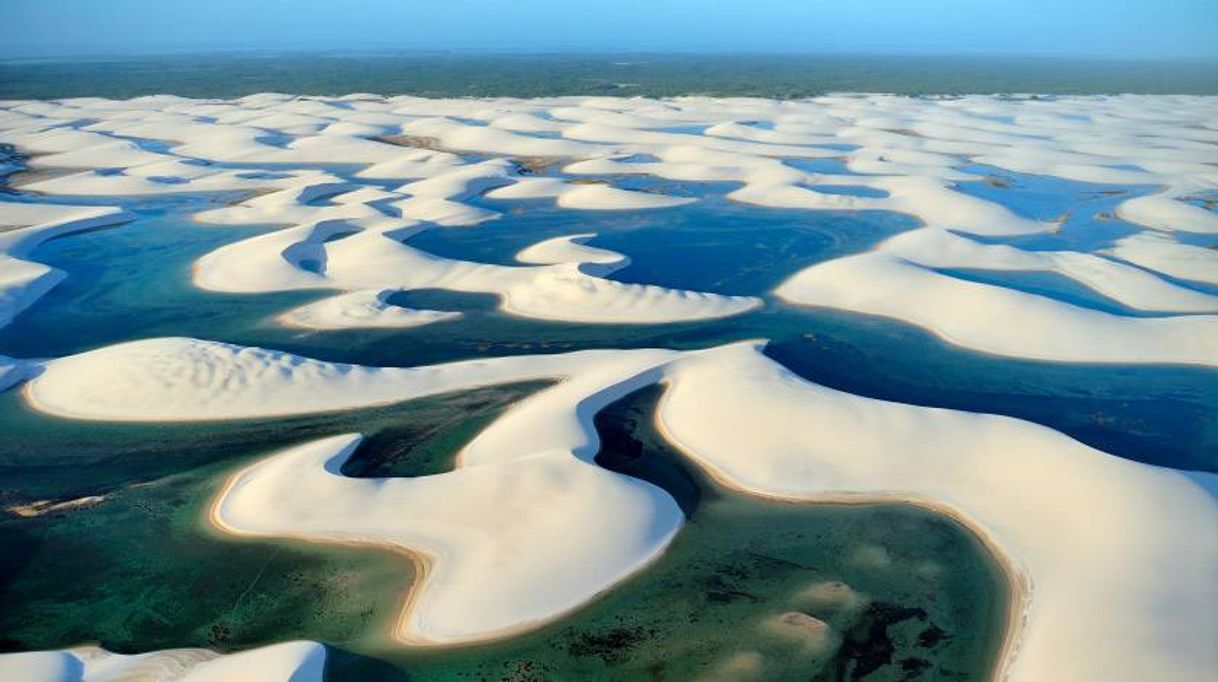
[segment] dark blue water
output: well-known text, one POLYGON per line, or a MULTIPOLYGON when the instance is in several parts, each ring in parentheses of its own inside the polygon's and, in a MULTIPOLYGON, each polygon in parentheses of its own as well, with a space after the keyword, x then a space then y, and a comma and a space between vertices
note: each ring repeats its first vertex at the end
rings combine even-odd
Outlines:
POLYGON ((973 166, 965 169, 986 179, 957 183, 956 190, 1002 205, 1018 215, 1035 220, 1062 222, 1059 230, 1040 234, 1009 237, 977 238, 992 243, 1005 243, 1027 250, 1056 250, 1093 252, 1113 245, 1116 241, 1141 231, 1141 227, 1116 219, 1113 213, 1118 204, 1131 198, 1154 193, 1159 187, 1087 183, 1046 176, 1023 174, 987 166, 973 166))
MULTIPOLYGON (((368 637, 385 630, 411 570, 398 556, 278 542, 241 543, 200 532, 198 522, 224 471, 273 449, 332 433, 357 430, 370 436, 358 459, 371 475, 423 475, 447 469, 453 453, 500 411, 539 385, 487 389, 386 407, 275 420, 240 420, 218 424, 99 424, 57 419, 30 411, 16 390, 0 394, 0 502, 105 494, 101 507, 28 519, 0 517, 1 652, 96 641, 122 652, 172 646, 248 647, 289 637, 307 637, 390 660, 396 669, 334 649, 330 673, 354 680, 411 671, 431 679, 497 676, 510 665, 549 665, 560 679, 689 666, 725 649, 747 643, 733 625, 778 603, 788 586, 813 576, 851 580, 894 609, 923 614, 896 629, 850 626, 861 642, 844 663, 855 667, 890 646, 925 658, 929 670, 987 670, 1003 624, 1001 578, 974 537, 930 513, 900 507, 846 508, 772 504, 737 497, 691 475, 676 452, 662 457, 662 438, 646 428, 655 399, 631 397, 598 416, 602 455, 673 492, 692 520, 660 563, 570 618, 522 638, 449 652, 378 650, 368 637), (903 557, 951 565, 949 584, 928 584, 908 569, 876 576, 836 563, 864 542, 883 542, 903 557), (583 653, 624 633, 623 623, 652 632, 647 642, 630 644, 634 662, 583 653), (948 649, 923 651, 917 632, 944 626, 948 649)), ((769 294, 777 284, 808 265, 859 252, 918 224, 912 217, 888 212, 826 212, 765 209, 726 200, 733 183, 685 183, 628 175, 609 179, 618 187, 698 198, 688 206, 648 211, 569 211, 546 200, 511 202, 486 199, 481 185, 460 199, 502 213, 502 218, 469 229, 434 229, 411 239, 410 245, 451 258, 512 265, 517 251, 546 238, 593 231, 590 244, 627 254, 632 262, 613 279, 764 298, 762 310, 718 321, 639 325, 582 325, 529 320, 501 314, 496 297, 429 290, 395 293, 391 304, 465 312, 458 320, 407 330, 304 331, 282 328, 273 319, 287 309, 333 294, 327 291, 237 295, 201 291, 190 284, 191 264, 215 248, 276 228, 203 226, 189 215, 236 200, 236 194, 187 194, 141 199, 87 199, 79 203, 120 204, 136 216, 130 224, 53 239, 32 256, 69 274, 66 279, 0 333, 0 355, 55 357, 132 339, 181 335, 285 350, 320 359, 384 366, 411 366, 471 358, 602 348, 704 348, 742 339, 770 339, 767 355, 811 381, 851 393, 913 404, 1008 415, 1050 426, 1094 447, 1134 461, 1218 472, 1218 371, 1194 367, 1065 364, 1003 358, 961 350, 918 328, 888 319, 786 304, 769 294)), ((1032 218, 1065 221, 1057 234, 1001 239, 1022 248, 1089 251, 1110 244, 1135 228, 1105 215, 1120 200, 1155 188, 1090 185, 975 167, 979 179, 958 188, 1032 218)), ((952 270, 948 275, 1015 288, 1115 314, 1141 315, 1057 275, 952 270)), ((845 174, 836 191, 855 193, 840 161, 791 162, 792 166, 845 174)), ((0 167, 19 168, 24 160, 10 149, 0 154, 0 167)), ((41 197, 6 190, 9 200, 44 201, 41 197)), ((348 179, 353 167, 322 166, 348 179)))
MULTIPOLYGON (((591 244, 627 254, 633 262, 612 277, 620 280, 766 298, 763 310, 719 321, 654 325, 581 325, 522 319, 498 313, 494 297, 443 292, 405 292, 393 298, 394 303, 466 312, 460 320, 409 330, 304 331, 281 328, 272 319, 289 308, 330 295, 330 291, 237 295, 199 291, 190 282, 190 265, 207 251, 272 228, 199 226, 188 214, 231 200, 233 195, 185 195, 121 201, 138 219, 124 226, 55 239, 38 248, 33 257, 69 273, 65 281, 0 332, 0 353, 18 357, 55 357, 130 339, 181 335, 277 348, 323 359, 377 365, 417 365, 475 357, 595 348, 667 347, 701 348, 741 339, 767 338, 774 356, 807 378, 844 391, 910 403, 1006 414, 1048 425, 1101 449, 1135 460, 1193 469, 1218 470, 1218 372, 1190 367, 1079 365, 1025 361, 977 354, 951 346, 920 329, 894 321, 831 310, 788 306, 767 294, 777 283, 809 264, 861 251, 916 224, 912 217, 882 212, 843 213, 765 209, 734 203, 720 196, 733 185, 680 183, 632 177, 623 185, 699 197, 695 204, 663 210, 598 212, 561 210, 548 200, 505 202, 474 195, 465 200, 504 213, 502 218, 473 229, 435 229, 412 239, 410 245, 449 257, 512 265, 516 252, 544 238, 595 231, 591 244)), ((1028 217, 1049 219, 1068 211, 1077 220, 1059 234, 1042 237, 1044 248, 1090 249, 1098 238, 1094 226, 1113 223, 1095 218, 1117 198, 1146 188, 1098 186, 1007 173, 1000 183, 964 183, 960 189, 1003 204, 1028 217)), ((951 274, 1005 285, 1120 314, 1135 313, 1061 278, 1015 273, 960 271, 951 274)))

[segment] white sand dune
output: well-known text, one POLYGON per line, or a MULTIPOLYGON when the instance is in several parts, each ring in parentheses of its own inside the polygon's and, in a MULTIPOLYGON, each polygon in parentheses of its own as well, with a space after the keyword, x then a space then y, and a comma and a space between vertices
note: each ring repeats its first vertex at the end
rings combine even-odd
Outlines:
POLYGON ((583 270, 588 271, 588 265, 596 265, 616 269, 623 267, 630 262, 627 256, 609 250, 586 245, 585 242, 595 237, 595 232, 557 237, 542 241, 528 247, 517 254, 516 258, 519 262, 538 265, 551 265, 567 263, 577 263, 585 266, 583 270))
MULTIPOLYGON (((469 293, 489 293, 500 297, 504 311, 527 317, 573 322, 646 324, 711 319, 743 313, 761 306, 759 298, 720 295, 617 282, 604 278, 629 262, 616 256, 616 268, 604 262, 584 265, 583 260, 555 261, 532 267, 509 267, 435 257, 404 244, 409 237, 433 226, 469 226, 498 217, 494 212, 457 201, 479 182, 503 178, 510 165, 500 159, 448 168, 435 175, 400 186, 394 191, 365 188, 324 176, 290 179, 286 188, 232 205, 195 214, 198 221, 217 224, 286 224, 290 227, 225 246, 201 258, 194 267, 195 283, 208 290, 249 293, 318 288, 347 290, 436 288, 469 293)), ((559 182, 560 187, 549 195, 589 210, 631 210, 660 208, 688 203, 688 199, 626 191, 603 185, 578 185, 559 182)), ((302 312, 289 310, 282 319, 288 323, 319 328, 346 326, 351 318, 339 310, 345 306, 364 319, 369 306, 345 296, 302 312)), ((523 179, 505 189, 514 190, 548 179, 523 179)), ((395 313, 396 323, 407 318, 395 313)))
POLYGON ((1218 213, 1180 201, 1170 196, 1162 195, 1140 197, 1123 202, 1118 207, 1116 213, 1122 219, 1159 230, 1218 234, 1218 213))
POLYGON ((1209 283, 1208 258, 1202 246, 1155 241, 1154 234, 1218 233, 1218 214, 1200 201, 1218 189, 1218 142, 1211 126, 1213 97, 917 98, 876 95, 834 95, 799 101, 689 97, 666 100, 591 98, 430 100, 413 97, 298 97, 268 93, 225 102, 154 96, 121 102, 94 98, 0 104, 0 138, 34 154, 32 165, 84 169, 77 173, 38 180, 27 187, 48 194, 129 195, 235 190, 272 193, 196 216, 202 223, 286 225, 286 234, 223 249, 200 264, 200 285, 223 290, 256 290, 256 282, 236 275, 264 268, 262 292, 310 286, 346 290, 411 288, 423 283, 500 296, 504 310, 525 316, 567 321, 648 323, 721 317, 753 309, 760 301, 620 285, 591 270, 551 261, 548 268, 503 268, 432 257, 401 243, 420 226, 473 226, 500 216, 470 201, 482 190, 495 199, 552 198, 562 207, 580 210, 642 210, 679 206, 691 199, 615 187, 616 175, 648 175, 677 181, 732 183, 727 196, 740 202, 794 210, 893 211, 914 215, 927 232, 887 241, 871 256, 815 265, 780 288, 779 295, 792 302, 895 317, 978 351, 1044 359, 1212 364, 1214 297, 1159 276, 1209 283), (1117 203, 1115 215, 1146 230, 1093 252, 1042 252, 970 243, 968 238, 1050 234, 1060 228, 1056 221, 1036 220, 961 190, 977 164, 1076 181, 1140 187, 1117 203), (1100 313, 1061 296, 1038 296, 940 274, 942 269, 1049 273, 1068 278, 1117 304, 1158 317, 1100 313), (347 251, 420 272, 343 283, 336 275, 347 251), (573 183, 566 177, 532 177, 503 157, 559 159, 566 174, 598 179, 594 184, 573 183), (348 221, 368 238, 318 244, 315 225, 334 220, 348 221), (995 340, 995 323, 1052 331, 1043 350, 1027 347, 1028 334, 995 340), (307 165, 345 166, 357 181, 372 178, 406 181, 392 190, 362 186, 307 165), (878 278, 871 296, 815 283, 837 275, 856 283, 878 278), (938 310, 939 303, 957 299, 1001 307, 1002 314, 938 310), (339 267, 311 273, 293 253, 322 256, 339 267), (375 138, 398 134, 412 136, 426 149, 390 145, 375 138), (844 170, 803 171, 799 164, 834 159, 844 170), (1136 347, 1180 335, 1193 337, 1151 352, 1136 347), (345 182, 347 197, 313 197, 314 192, 345 182), (902 300, 874 300, 896 289, 902 300), (459 152, 499 157, 466 160, 459 152), (933 299, 902 289, 906 282, 933 299), (283 242, 285 259, 270 247, 283 242))
POLYGON ((556 198, 557 204, 565 208, 584 210, 630 210, 664 208, 683 205, 696 201, 691 198, 673 197, 643 192, 625 190, 601 184, 576 184, 557 178, 523 178, 510 185, 492 190, 486 195, 490 198, 506 199, 556 198))
POLYGON ((374 179, 402 180, 427 178, 452 169, 462 164, 459 156, 445 152, 421 149, 404 151, 399 155, 390 160, 368 166, 355 174, 356 177, 374 179))
POLYGON ((776 290, 779 297, 805 305, 832 307, 893 318, 927 328, 951 343, 993 354, 1055 361, 1218 365, 1218 315, 1188 315, 1145 318, 1124 316, 1077 306, 1043 296, 947 276, 879 251, 818 264, 795 274, 776 290))
POLYGON ((390 304, 386 300, 394 290, 356 290, 355 291, 330 297, 292 309, 282 314, 279 319, 285 325, 322 330, 377 328, 411 328, 461 317, 462 313, 408 308, 390 304))
POLYGON ((310 442, 258 462, 232 479, 213 510, 213 518, 222 527, 243 535, 299 535, 310 539, 361 542, 409 548, 427 558, 424 581, 394 634, 405 642, 454 643, 510 633, 568 611, 632 573, 664 549, 682 521, 679 507, 663 490, 575 458, 561 450, 535 452, 520 460, 465 468, 425 478, 350 479, 338 471, 360 439, 353 435, 310 442))
POLYGON ((998 272, 1043 272, 1061 275, 1115 302, 1139 311, 1188 313, 1218 313, 1218 297, 1173 284, 1141 268, 1100 255, 1073 251, 1024 250, 1004 245, 986 245, 960 234, 942 230, 923 229, 906 232, 883 243, 880 250, 921 266, 934 269, 965 269, 998 272))
POLYGON ((66 417, 115 421, 186 421, 286 415, 337 410, 403 401, 442 393, 504 383, 567 376, 599 366, 606 372, 616 363, 649 367, 670 358, 671 351, 586 351, 557 356, 522 356, 471 360, 452 364, 412 368, 377 368, 321 362, 281 352, 185 338, 157 338, 117 344, 45 362, 42 373, 26 385, 26 396, 41 410, 66 417), (125 387, 121 392, 109 387, 125 387))
POLYGON ((1106 455, 1044 427, 1009 418, 919 407, 853 396, 803 381, 744 344, 707 351, 674 364, 658 418, 663 431, 689 456, 729 485, 764 495, 811 500, 873 495, 925 501, 948 509, 982 531, 1027 579, 1027 601, 1017 645, 1003 667, 1014 680, 1206 680, 1218 672, 1218 621, 1213 618, 1218 595, 1218 476, 1157 468, 1106 455))
POLYGON ((1110 251, 1115 256, 1125 261, 1184 280, 1189 280, 1218 286, 1218 250, 1178 243, 1169 235, 1150 233, 1140 233, 1116 242, 1110 251))
MULTIPOLYGON (((844 180, 838 175, 839 182, 882 190, 889 195, 882 198, 827 194, 803 186, 789 185, 748 185, 728 195, 739 201, 770 207, 817 210, 880 210, 901 212, 915 215, 926 225, 934 228, 956 230, 981 235, 1016 235, 1033 234, 1052 231, 1057 225, 1022 218, 1003 206, 951 189, 945 181, 931 177, 850 177, 844 180)), ((808 183, 831 184, 835 175, 809 176, 808 183)))
POLYGON ((471 125, 441 117, 415 120, 402 125, 403 134, 436 139, 447 149, 466 151, 480 151, 507 155, 549 157, 576 157, 604 153, 611 148, 577 141, 536 137, 481 125, 471 125))
MULTIPOLYGON (((762 305, 758 298, 699 293, 653 286, 621 283, 604 278, 628 262, 619 256, 614 266, 604 263, 582 264, 586 252, 565 250, 574 260, 527 266, 506 266, 443 258, 413 248, 402 240, 425 226, 382 216, 370 219, 327 220, 291 227, 222 247, 198 260, 193 271, 196 284, 211 291, 262 292, 317 288, 352 290, 373 289, 444 289, 457 292, 494 294, 500 298, 503 311, 530 318, 587 323, 621 323, 644 324, 711 319, 744 313, 762 305)), ((303 216, 295 208, 288 211, 293 218, 303 216)), ((549 248, 551 257, 559 252, 549 248)))
MULTIPOLYGON (((1071 251, 1028 251, 1004 245, 985 245, 962 233, 992 234, 1003 221, 967 211, 976 202, 966 202, 956 222, 931 221, 925 211, 920 215, 931 225, 886 240, 869 252, 813 265, 787 279, 775 290, 778 296, 795 303, 843 309, 894 318, 929 329, 950 342, 986 353, 1057 361, 1151 363, 1218 365, 1218 297, 1174 284, 1146 270, 1100 255, 1071 251), (966 280, 939 272, 945 269, 1003 272, 1048 272, 1068 278, 1115 302, 1136 310, 1188 314, 1139 317, 1111 313, 1012 288, 966 280)), ((1130 262, 1146 267, 1164 264, 1162 255, 1145 257, 1148 245, 1154 254, 1163 254, 1165 242, 1158 237, 1140 236, 1121 241, 1133 245, 1111 250, 1112 255, 1133 255, 1130 262)), ((1205 260, 1208 250, 1176 246, 1171 253, 1189 253, 1189 263, 1205 260)), ((932 193, 912 201, 937 201, 932 193)), ((1198 267, 1185 264, 1185 273, 1193 274, 1198 267)), ((1025 232, 1016 224, 1010 228, 1016 235, 1025 232)), ((1167 265, 1178 273, 1181 266, 1167 265)))
MULTIPOLYGON (((22 190, 54 195, 93 197, 129 197, 234 191, 260 191, 282 187, 285 183, 281 180, 265 181, 244 177, 244 173, 237 171, 215 171, 200 173, 189 167, 168 168, 163 175, 144 176, 136 168, 117 174, 101 175, 91 171, 54 177, 21 185, 22 190)), ((303 177, 316 178, 321 174, 314 172, 298 174, 303 177)))
POLYGON ((472 192, 475 187, 487 181, 497 181, 507 178, 512 165, 504 159, 491 159, 486 161, 456 166, 400 186, 394 191, 415 197, 456 198, 472 192))
POLYGON ((337 470, 360 440, 352 434, 313 441, 265 458, 236 474, 214 504, 213 520, 234 533, 391 545, 408 549, 427 566, 395 634, 416 644, 471 641, 523 629, 564 613, 637 570, 663 549, 682 521, 674 502, 656 487, 600 469, 589 462, 599 447, 592 421, 597 411, 633 390, 663 381, 668 387, 656 418, 664 433, 689 457, 728 485, 756 494, 804 500, 907 500, 953 514, 986 538, 1009 570, 1015 593, 1011 638, 1002 663, 1013 679, 1204 680, 1218 672, 1217 623, 1218 594, 1218 477, 1139 464, 1104 454, 1044 427, 1008 418, 904 405, 850 395, 801 380, 762 355, 758 343, 740 343, 703 351, 600 351, 468 361, 413 369, 370 368, 319 362, 274 352, 185 339, 158 339, 122 344, 47 362, 24 392, 34 408, 73 418, 141 421, 219 419, 350 408, 528 379, 566 378, 507 411, 461 451, 454 472, 412 479, 350 479, 337 470))
MULTIPOLYGON (((0 103, 0 140, 32 154, 31 166, 79 171, 32 181, 22 189, 53 195, 147 195, 238 190, 263 193, 195 216, 203 224, 281 226, 217 249, 197 261, 193 277, 200 287, 223 292, 332 291, 332 296, 284 313, 282 322, 317 329, 406 326, 452 318, 448 311, 412 311, 385 303, 386 292, 425 289, 496 295, 505 312, 538 319, 607 324, 707 320, 754 310, 761 300, 616 282, 607 277, 630 262, 625 255, 585 245, 588 233, 536 241, 510 266, 440 257, 409 245, 422 230, 473 227, 501 217, 479 201, 552 198, 561 208, 598 211, 669 209, 690 199, 624 188, 623 175, 729 185, 715 190, 742 204, 796 211, 888 211, 914 216, 921 227, 791 275, 774 293, 791 302, 902 320, 965 348, 1013 357, 1072 362, 1218 364, 1213 235, 1218 233, 1218 138, 1212 97, 911 98, 879 95, 834 95, 799 101, 692 97, 663 100, 599 98, 429 100, 411 97, 305 97, 268 93, 224 102, 167 97, 0 103), (1071 227, 1057 219, 1036 218, 967 190, 993 170, 1099 184, 1080 191, 1117 191, 1113 243, 1051 250, 1027 246, 1071 227), (1005 274, 1057 277, 1112 305, 1094 307, 1065 294, 995 283, 1005 274), (423 150, 375 139, 401 134, 423 150)), ((987 540, 1011 572, 1018 608, 1002 663, 1011 680, 1211 680, 1218 676, 1218 483, 1214 477, 1141 465, 1104 454, 1042 427, 1006 418, 894 404, 829 390, 794 377, 746 343, 686 353, 660 350, 603 351, 476 360, 410 369, 359 367, 192 339, 150 339, 38 363, 0 363, 0 384, 28 379, 23 394, 36 409, 69 418, 118 421, 220 420, 349 409, 525 380, 562 380, 507 410, 462 451, 452 472, 412 479, 350 479, 338 471, 360 440, 353 433, 300 444, 237 471, 215 504, 212 521, 236 534, 384 544, 411 553, 425 568, 394 634, 416 644, 474 641, 526 629, 567 612, 622 581, 663 551, 682 521, 675 502, 654 486, 595 467, 595 411, 636 388, 666 382, 658 423, 686 455, 726 483, 754 494, 805 500, 906 500, 957 516, 987 540)), ((27 258, 38 243, 53 236, 126 219, 118 208, 0 204, 0 223, 27 227, 0 233, 0 325, 10 320, 63 276, 27 258)), ((77 653, 44 653, 20 660, 56 675, 85 675, 77 653)))
POLYGON ((231 654, 221 654, 205 649, 172 649, 133 655, 115 654, 95 646, 85 646, 57 651, 45 651, 0 655, 0 679, 25 682, 108 682, 120 680, 207 682, 218 680, 237 682, 318 682, 322 681, 326 654, 325 646, 316 642, 297 641, 283 643, 231 654))
POLYGON ((568 377, 566 381, 510 411, 514 417, 482 434, 453 473, 414 479, 348 479, 337 472, 360 439, 356 434, 314 441, 259 462, 234 477, 212 511, 217 524, 239 534, 356 541, 408 548, 427 559, 427 576, 395 634, 405 641, 448 643, 504 634, 566 612, 640 568, 666 546, 683 519, 677 504, 658 487, 599 468, 590 461, 599 446, 588 413, 654 378, 654 367, 675 356, 670 351, 586 352, 553 357, 502 358, 415 369, 369 368, 323 363, 281 353, 185 339, 160 339, 124 344, 53 361, 39 379, 27 385, 27 397, 42 410, 92 419, 147 420, 149 401, 160 402, 153 419, 190 420, 290 414, 357 407, 506 382, 568 377), (101 391, 102 385, 135 387, 129 392, 101 391))

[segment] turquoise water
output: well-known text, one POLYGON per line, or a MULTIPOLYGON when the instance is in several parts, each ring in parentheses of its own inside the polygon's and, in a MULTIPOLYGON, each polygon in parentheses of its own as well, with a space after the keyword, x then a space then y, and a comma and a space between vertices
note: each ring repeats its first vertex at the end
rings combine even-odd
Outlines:
MULTIPOLYGON (((652 212, 571 212, 533 201, 526 208, 482 199, 473 202, 506 212, 503 218, 474 229, 428 231, 409 243, 441 255, 507 263, 518 249, 548 237, 591 230, 599 235, 589 243, 627 253, 633 262, 615 278, 724 293, 761 295, 767 299, 763 310, 719 321, 662 325, 580 325, 513 318, 496 311, 493 297, 442 292, 407 292, 394 299, 404 304, 465 311, 460 320, 409 330, 300 331, 278 327, 271 318, 291 307, 327 296, 329 292, 235 295, 199 291, 188 281, 191 262, 213 248, 272 228, 199 226, 182 215, 227 198, 189 197, 173 201, 123 202, 144 217, 123 227, 52 240, 37 250, 33 257, 70 273, 66 280, 0 332, 0 353, 16 357, 53 357, 139 337, 181 335, 278 348, 324 359, 380 365, 419 365, 471 357, 614 347, 704 348, 733 340, 767 338, 777 347, 801 347, 799 357, 786 362, 810 379, 853 393, 919 404, 996 412, 1044 423, 1103 450, 1141 461, 1201 470, 1218 470, 1218 435, 1212 421, 1218 410, 1218 387, 1212 370, 1186 367, 1088 366, 997 358, 955 348, 914 327, 886 319, 786 305, 765 293, 776 283, 808 264, 863 249, 914 224, 909 217, 878 212, 855 214, 754 209, 712 197, 688 206, 652 212)), ((1034 291, 1045 290, 1044 283, 1004 274, 1002 283, 1034 291)), ((1075 298, 1074 303, 1109 310, 1115 304, 1090 297, 1075 298)), ((1017 188, 1002 200, 1014 206, 1021 201, 1017 188)))
POLYGON ((344 653, 331 670, 335 679, 397 678, 405 674, 423 679, 618 679, 664 673, 678 679, 711 673, 735 654, 761 657, 769 680, 816 672, 820 679, 855 679, 852 674, 869 670, 869 679, 903 679, 911 666, 930 679, 951 675, 976 679, 991 667, 1003 626, 1006 591, 1000 574, 971 533, 936 515, 908 507, 775 504, 743 497, 719 487, 682 462, 650 427, 657 391, 642 391, 602 411, 595 423, 604 443, 598 462, 663 486, 683 503, 690 521, 660 562, 577 613, 532 633, 503 642, 449 650, 408 650, 385 640, 403 590, 414 580, 411 565, 395 555, 369 549, 332 548, 296 542, 236 541, 202 528, 203 514, 227 473, 269 451, 326 434, 358 429, 369 437, 344 470, 350 475, 422 476, 452 468, 451 455, 509 404, 543 387, 538 383, 466 392, 389 407, 286 419, 175 425, 93 424, 60 420, 28 412, 12 393, 0 397, 0 425, 16 445, 0 451, 0 470, 11 495, 61 498, 106 495, 96 507, 29 518, 0 517, 0 633, 0 650, 42 649, 93 640, 114 651, 135 652, 157 647, 202 646, 229 651, 294 637, 317 638, 344 653), (796 609, 807 610, 831 625, 844 643, 838 652, 816 652, 766 631, 766 620, 796 609), (843 580, 861 599, 854 605, 817 604, 801 596, 810 585, 843 580))
MULTIPOLYGON (((402 591, 414 578, 408 563, 379 551, 324 548, 288 542, 235 542, 202 529, 200 517, 226 474, 268 451, 322 435, 357 430, 370 436, 348 474, 414 476, 444 471, 457 450, 504 407, 541 387, 526 384, 346 413, 208 425, 129 425, 70 422, 31 413, 14 390, 0 396, 0 500, 4 505, 105 495, 99 506, 29 518, 0 516, 0 650, 58 647, 94 640, 121 652, 180 645, 236 649, 292 637, 318 638, 347 653, 334 660, 336 677, 416 675, 423 678, 605 678, 709 675, 729 659, 755 662, 772 679, 819 675, 818 679, 974 679, 991 666, 1003 616, 1004 589, 989 557, 967 531, 933 514, 901 506, 786 505, 749 499, 718 488, 671 453, 649 426, 655 393, 634 395, 600 415, 601 464, 663 485, 680 503, 691 521, 660 563, 567 619, 508 642, 444 652, 403 650, 383 640, 402 591), (858 610, 813 612, 831 625, 842 644, 830 652, 795 651, 764 631, 765 620, 800 607, 800 590, 823 581, 843 581, 869 598, 858 610), (882 568, 849 560, 878 546, 893 560, 882 568)), ((274 315, 332 292, 232 295, 200 291, 190 284, 190 264, 216 247, 261 233, 272 226, 214 227, 190 222, 189 214, 231 201, 234 195, 185 195, 146 200, 113 199, 138 215, 130 224, 51 240, 32 257, 67 272, 66 280, 0 332, 0 355, 52 357, 151 336, 181 335, 282 349, 325 360, 407 367, 459 359, 592 348, 702 348, 742 339, 769 338, 768 354, 804 378, 852 393, 908 403, 1005 414, 1044 424, 1120 457, 1183 468, 1218 471, 1218 373, 1196 367, 1083 365, 1015 360, 968 352, 900 322, 831 310, 789 306, 768 293, 777 283, 809 264, 861 251, 916 224, 899 214, 790 211, 747 207, 719 197, 727 187, 628 178, 621 185, 700 198, 695 204, 661 211, 581 212, 558 209, 549 201, 503 202, 472 195, 468 201, 504 215, 475 229, 429 230, 410 244, 444 256, 508 264, 517 250, 548 237, 595 231, 590 244, 625 253, 632 261, 615 279, 764 298, 762 310, 718 321, 661 325, 582 325, 519 319, 498 312, 494 298, 425 290, 397 294, 393 303, 466 312, 459 320, 409 330, 303 331, 278 327, 274 315)), ((1071 215, 1057 235, 1021 238, 1020 247, 1091 250, 1134 229, 1102 215, 1118 200, 1153 188, 1086 185, 975 168, 979 180, 959 187, 1038 220, 1071 215)), ((1052 278, 1002 275, 1002 284, 1109 311, 1113 305, 1052 278)))

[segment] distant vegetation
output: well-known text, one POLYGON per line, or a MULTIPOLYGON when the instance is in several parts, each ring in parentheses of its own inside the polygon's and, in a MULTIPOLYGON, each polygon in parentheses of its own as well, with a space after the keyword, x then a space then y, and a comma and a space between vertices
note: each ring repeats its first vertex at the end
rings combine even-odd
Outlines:
POLYGON ((861 57, 793 55, 488 55, 357 53, 313 54, 261 54, 187 55, 85 59, 0 61, 0 98, 52 98, 82 96, 127 97, 164 93, 195 97, 231 97, 267 91, 330 95, 364 92, 449 97, 511 96, 528 97, 564 95, 669 96, 695 94, 797 98, 832 92, 883 92, 904 94, 1024 93, 1067 94, 1145 93, 1150 94, 1218 94, 1218 64, 1210 62, 1130 62, 1034 58, 930 57, 861 57))

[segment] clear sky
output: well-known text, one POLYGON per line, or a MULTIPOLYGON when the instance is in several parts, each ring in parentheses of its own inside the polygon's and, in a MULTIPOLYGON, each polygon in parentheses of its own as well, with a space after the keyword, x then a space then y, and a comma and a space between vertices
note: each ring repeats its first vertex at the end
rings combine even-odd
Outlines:
POLYGON ((901 54, 1005 54, 1146 58, 1218 58, 1218 0, 710 0, 0 0, 0 56, 8 57, 213 50, 370 49, 545 52, 550 51, 719 52, 724 51, 901 54))

